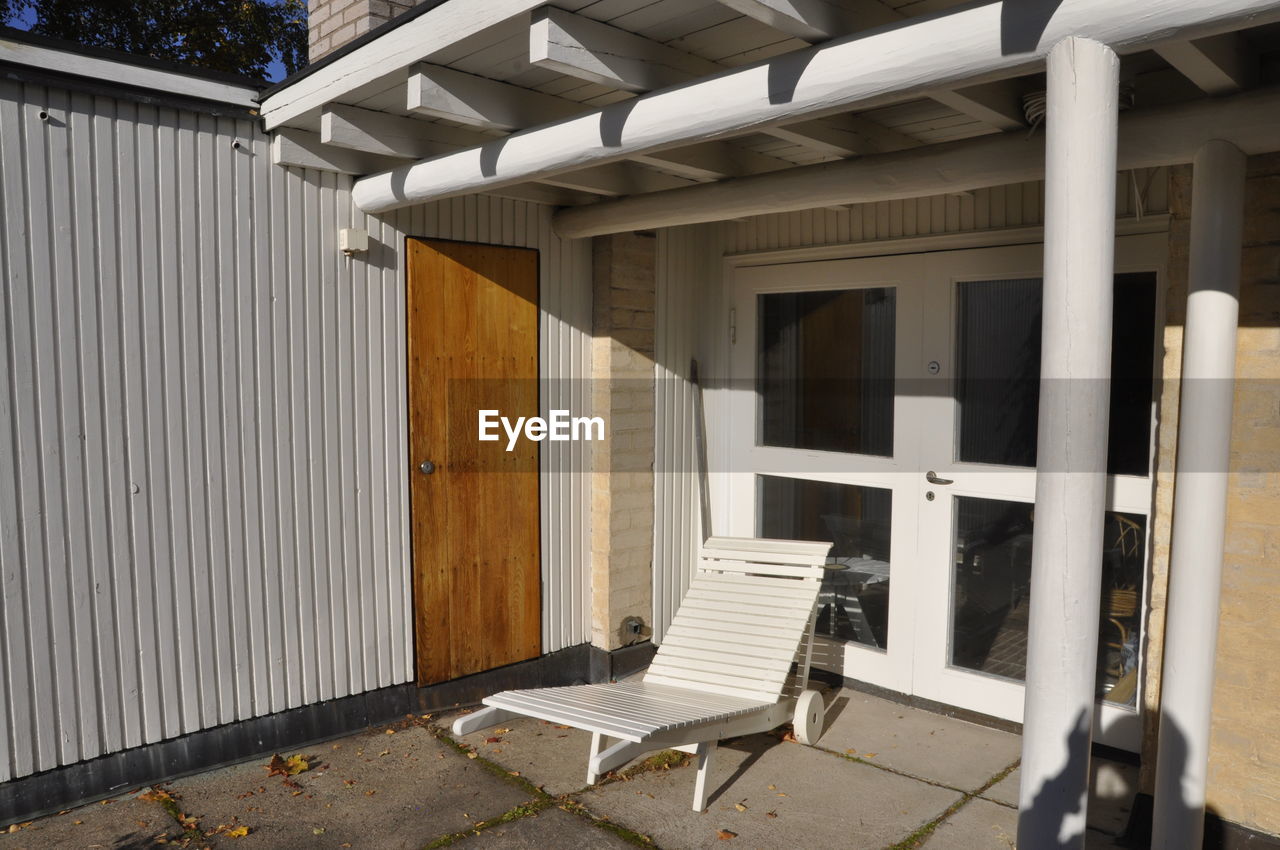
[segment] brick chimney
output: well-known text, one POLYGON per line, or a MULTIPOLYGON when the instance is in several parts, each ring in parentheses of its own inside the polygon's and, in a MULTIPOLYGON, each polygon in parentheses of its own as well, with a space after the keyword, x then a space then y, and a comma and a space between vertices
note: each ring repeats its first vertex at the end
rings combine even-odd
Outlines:
POLYGON ((338 48, 417 5, 422 0, 308 0, 309 61, 314 62, 338 48))

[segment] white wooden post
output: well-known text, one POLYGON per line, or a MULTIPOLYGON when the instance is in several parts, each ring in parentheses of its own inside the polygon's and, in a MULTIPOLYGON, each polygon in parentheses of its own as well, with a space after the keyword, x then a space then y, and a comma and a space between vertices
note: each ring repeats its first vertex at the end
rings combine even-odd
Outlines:
POLYGON ((1206 780, 1224 547, 1242 243, 1245 155, 1231 143, 1211 140, 1194 156, 1188 292, 1185 324, 1170 570, 1161 694, 1161 712, 1156 777, 1153 846, 1164 848, 1201 848, 1203 837, 1206 780))
POLYGON ((1041 383, 1031 593, 1018 834, 1018 847, 1083 848, 1094 698, 1105 496, 1111 341, 1117 123, 1118 56, 1110 47, 1089 39, 1069 37, 1054 45, 1048 56, 1045 229, 1041 383))

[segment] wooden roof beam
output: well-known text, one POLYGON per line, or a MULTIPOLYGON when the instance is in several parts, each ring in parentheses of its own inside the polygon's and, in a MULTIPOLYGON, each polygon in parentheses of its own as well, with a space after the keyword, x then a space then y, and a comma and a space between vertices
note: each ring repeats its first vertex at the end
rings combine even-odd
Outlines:
POLYGON ((1005 15, 1017 13, 1005 4, 984 3, 846 38, 597 109, 473 148, 419 162, 356 181, 355 202, 367 212, 381 212, 431 199, 493 190, 499 186, 545 179, 558 173, 688 144, 758 131, 762 127, 793 123, 854 108, 867 108, 908 100, 932 90, 1013 77, 1041 67, 1050 46, 1069 36, 1092 38, 1125 53, 1153 48, 1163 40, 1195 38, 1280 20, 1280 0, 1063 0, 1051 18, 1035 21, 1039 38, 1020 52, 1009 51, 1005 15), (772 97, 779 73, 795 78, 786 98, 772 97))
POLYGON ((922 142, 918 139, 857 115, 847 114, 764 128, 760 132, 827 154, 842 157, 880 153, 920 146, 922 142))
POLYGON ((645 92, 683 83, 692 78, 715 73, 725 69, 718 64, 635 34, 586 17, 548 6, 534 11, 529 32, 529 58, 532 65, 607 86, 633 92, 645 92))
POLYGON ((373 154, 411 159, 421 159, 484 143, 492 138, 470 130, 341 104, 329 104, 322 110, 320 140, 324 144, 373 154))
MULTIPOLYGON (((588 209, 562 211, 554 216, 553 227, 561 237, 574 238, 802 210, 817 207, 966 192, 980 188, 1042 179, 1045 167, 1044 134, 1011 133, 985 136, 910 150, 799 167, 780 172, 601 202, 588 209)), ((1226 98, 1201 99, 1168 107, 1124 113, 1119 121, 1118 170, 1155 167, 1189 162, 1206 140, 1227 140, 1249 154, 1271 150, 1280 136, 1280 87, 1254 90, 1226 98)))
POLYGON ((273 133, 271 149, 272 161, 275 165, 309 168, 351 175, 367 174, 404 164, 406 159, 386 156, 327 145, 322 140, 320 135, 307 131, 291 128, 278 128, 273 133))
POLYGON ((1239 31, 1206 38, 1161 45, 1156 51, 1162 58, 1207 94, 1218 95, 1236 92, 1256 84, 1258 69, 1258 56, 1245 42, 1239 31))
MULTIPOLYGON (((876 0, 859 0, 851 5, 821 0, 719 0, 722 4, 787 34, 815 43, 824 41, 897 21, 906 20, 906 16, 876 0)), ((956 111, 1001 130, 1019 129, 1026 126, 1020 94, 1012 80, 959 89, 929 92, 929 97, 956 111)), ((809 147, 835 154, 818 135, 809 147)), ((802 136, 794 140, 804 143, 802 136)))
MULTIPOLYGON (((594 20, 552 7, 545 7, 534 12, 530 32, 530 60, 533 65, 632 92, 644 92, 681 83, 727 69, 718 64, 594 20)), ((827 119, 784 128, 768 128, 765 132, 828 155, 845 156, 914 146, 920 142, 863 119, 845 116, 843 120, 827 119)), ((781 161, 732 147, 724 142, 703 143, 697 151, 664 151, 645 156, 643 161, 701 180, 772 171, 785 164, 781 161), (712 155, 712 145, 719 157, 712 155)), ((827 3, 817 0, 818 5, 827 8, 827 3)))

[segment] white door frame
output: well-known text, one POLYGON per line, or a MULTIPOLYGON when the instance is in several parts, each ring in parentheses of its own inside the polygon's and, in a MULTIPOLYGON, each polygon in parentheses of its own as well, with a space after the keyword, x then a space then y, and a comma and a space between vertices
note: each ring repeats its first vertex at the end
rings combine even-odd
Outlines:
MULTIPOLYGON (((892 490, 891 582, 887 652, 855 643, 825 642, 818 659, 849 678, 1021 723, 1024 685, 948 666, 951 578, 939 565, 952 541, 951 497, 965 495, 1033 502, 1035 470, 954 462, 955 402, 953 396, 897 395, 894 414, 894 458, 755 446, 759 423, 754 383, 756 347, 756 296, 760 293, 891 286, 897 291, 896 380, 920 383, 929 378, 927 363, 936 361, 944 366, 939 378, 951 378, 956 349, 954 309, 958 281, 1043 276, 1042 244, 1031 244, 914 254, 746 266, 728 270, 728 299, 736 314, 736 339, 731 346, 727 406, 730 439, 726 514, 731 535, 756 535, 756 474, 775 472, 797 478, 879 487, 892 490), (941 488, 925 484, 925 469, 956 482, 941 488), (927 489, 942 497, 931 503, 923 498, 927 489)), ((1116 272, 1153 271, 1157 274, 1156 381, 1159 374, 1167 239, 1164 232, 1117 238, 1116 272)), ((1141 724, 1135 709, 1102 703, 1097 711, 1095 740, 1134 750, 1140 744, 1141 724)), ((1110 476, 1107 509, 1152 515, 1152 477, 1148 476, 1110 476)), ((1154 445, 1156 398, 1152 405, 1152 433, 1154 445)), ((1147 603, 1144 581, 1143 622, 1147 603)))

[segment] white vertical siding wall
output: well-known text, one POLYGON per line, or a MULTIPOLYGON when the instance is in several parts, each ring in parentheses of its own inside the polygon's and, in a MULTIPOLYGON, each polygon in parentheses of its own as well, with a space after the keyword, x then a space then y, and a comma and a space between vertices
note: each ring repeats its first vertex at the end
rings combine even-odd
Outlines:
MULTIPOLYGON (((827 208, 753 217, 732 224, 726 250, 730 253, 925 236, 1022 226, 1036 226, 1043 223, 1043 180, 975 190, 970 193, 857 204, 835 209, 827 208)), ((1166 168, 1121 171, 1117 176, 1117 217, 1124 218, 1168 212, 1166 168)))
MULTIPOLYGON (((0 781, 225 723, 407 681, 413 671, 407 489, 403 238, 406 233, 534 246, 542 250, 542 360, 547 375, 585 374, 590 292, 588 246, 566 249, 550 234, 548 210, 527 203, 466 198, 374 219, 353 210, 346 177, 274 166, 255 122, 4 80, 0 82, 0 667, 0 781), (369 256, 347 260, 336 248, 337 229, 350 224, 369 228, 369 256)), ((585 499, 581 470, 580 445, 557 443, 543 447, 544 647, 549 651, 586 640, 585 499)), ((547 381, 546 405, 584 408, 580 383, 547 381)))
MULTIPOLYGON (((697 439, 704 424, 699 414, 698 389, 690 382, 690 361, 697 358, 700 384, 713 383, 724 323, 717 324, 721 249, 724 227, 717 224, 658 230, 655 296, 655 521, 653 587, 653 641, 660 643, 687 589, 695 567, 697 550, 706 534, 702 523, 697 439)), ((716 391, 712 385, 701 396, 713 408, 716 391)))

